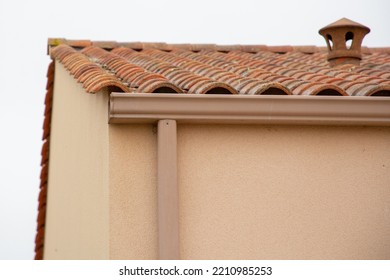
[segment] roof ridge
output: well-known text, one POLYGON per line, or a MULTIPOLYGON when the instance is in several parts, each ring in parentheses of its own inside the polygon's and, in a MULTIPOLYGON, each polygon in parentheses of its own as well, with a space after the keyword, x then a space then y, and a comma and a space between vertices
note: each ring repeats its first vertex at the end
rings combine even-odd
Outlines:
MULTIPOLYGON (((204 50, 209 50, 223 52, 233 51, 237 50, 250 53, 256 53, 262 51, 268 51, 277 53, 296 52, 300 52, 310 54, 320 52, 326 52, 327 50, 326 46, 304 45, 273 45, 249 44, 212 44, 204 43, 200 44, 178 43, 150 42, 135 42, 99 41, 80 39, 75 40, 62 38, 49 38, 47 45, 49 55, 52 48, 61 44, 65 44, 74 48, 82 48, 90 46, 96 46, 101 48, 110 50, 119 47, 125 47, 137 50, 150 49, 157 49, 165 51, 171 51, 174 49, 183 49, 196 52, 204 50)), ((390 47, 369 47, 363 46, 361 51, 365 54, 369 54, 378 52, 390 54, 390 47)))

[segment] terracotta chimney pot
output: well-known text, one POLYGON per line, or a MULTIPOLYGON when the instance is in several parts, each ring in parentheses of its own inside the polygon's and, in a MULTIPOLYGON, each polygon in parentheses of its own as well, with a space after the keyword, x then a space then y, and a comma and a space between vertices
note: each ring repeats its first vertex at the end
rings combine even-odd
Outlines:
POLYGON ((363 25, 345 18, 343 18, 335 22, 320 29, 319 32, 325 39, 327 44, 328 50, 328 56, 327 58, 329 62, 331 67, 340 65, 349 64, 359 65, 362 57, 361 52, 361 47, 363 39, 370 31, 370 29, 363 25), (352 43, 349 45, 349 41, 352 43))

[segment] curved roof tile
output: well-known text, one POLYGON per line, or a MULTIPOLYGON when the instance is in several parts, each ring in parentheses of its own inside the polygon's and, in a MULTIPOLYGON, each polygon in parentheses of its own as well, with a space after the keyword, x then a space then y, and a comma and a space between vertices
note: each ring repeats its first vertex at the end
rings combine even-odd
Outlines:
POLYGON ((200 80, 194 84, 190 87, 188 93, 203 94, 237 94, 238 92, 233 88, 227 84, 218 82, 214 82, 209 80, 200 80))
POLYGON ((242 89, 242 91, 250 95, 262 95, 260 94, 267 95, 291 95, 291 92, 285 87, 278 83, 266 82, 262 82, 256 81, 246 84, 242 89))
POLYGON ((386 85, 387 86, 383 86, 374 84, 365 84, 363 83, 350 88, 351 94, 351 95, 362 96, 390 96, 390 86, 386 85))
POLYGON ((164 80, 159 80, 149 79, 145 81, 138 87, 138 88, 136 92, 147 93, 182 93, 183 91, 178 87, 171 83, 164 80))
POLYGON ((52 50, 52 57, 58 59, 72 75, 74 75, 78 82, 82 83, 87 92, 91 93, 95 93, 106 87, 115 87, 118 91, 122 91, 126 92, 130 90, 122 83, 114 76, 109 74, 103 69, 93 62, 92 62, 85 56, 81 53, 78 52, 71 47, 66 45, 60 45, 52 50))
POLYGON ((305 95, 318 95, 337 96, 348 96, 348 94, 342 89, 336 86, 319 83, 310 83, 306 84, 303 84, 294 89, 294 94, 305 95))
POLYGON ((364 96, 390 96, 390 55, 383 49, 365 49, 361 66, 345 65, 335 68, 330 68, 327 62, 325 49, 312 46, 280 46, 274 47, 260 46, 224 46, 204 44, 198 45, 190 45, 155 43, 129 43, 76 41, 60 39, 50 41, 51 46, 59 45, 51 49, 51 57, 61 62, 77 81, 82 83, 87 92, 97 92, 104 86, 127 92, 160 92, 164 90, 181 93, 212 93, 217 92, 247 94, 274 94, 364 96))

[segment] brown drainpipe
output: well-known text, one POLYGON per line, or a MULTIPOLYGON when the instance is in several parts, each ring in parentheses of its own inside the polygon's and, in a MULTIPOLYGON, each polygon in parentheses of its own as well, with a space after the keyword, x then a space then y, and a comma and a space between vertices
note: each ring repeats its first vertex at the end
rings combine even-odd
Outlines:
POLYGON ((180 259, 179 248, 179 206, 177 176, 177 130, 176 121, 163 119, 158 121, 157 171, 158 214, 158 229, 159 259, 165 260, 174 259, 180 259))
POLYGON ((359 65, 362 58, 361 51, 361 47, 363 39, 370 31, 370 29, 363 25, 345 18, 343 18, 335 22, 320 29, 319 32, 325 39, 327 44, 328 50, 328 56, 327 58, 331 67, 347 64, 359 65), (350 46, 346 45, 351 41, 350 46))

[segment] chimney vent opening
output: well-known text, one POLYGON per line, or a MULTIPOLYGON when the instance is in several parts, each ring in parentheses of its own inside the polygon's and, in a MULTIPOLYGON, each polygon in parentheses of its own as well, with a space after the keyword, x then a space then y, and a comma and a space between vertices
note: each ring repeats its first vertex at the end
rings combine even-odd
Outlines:
POLYGON ((350 31, 346 33, 345 36, 346 47, 347 49, 351 49, 351 48, 353 44, 354 35, 352 31, 351 33, 350 31))
POLYGON ((329 34, 326 35, 327 39, 327 43, 329 51, 332 51, 333 49, 333 45, 332 36, 329 34))

